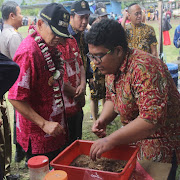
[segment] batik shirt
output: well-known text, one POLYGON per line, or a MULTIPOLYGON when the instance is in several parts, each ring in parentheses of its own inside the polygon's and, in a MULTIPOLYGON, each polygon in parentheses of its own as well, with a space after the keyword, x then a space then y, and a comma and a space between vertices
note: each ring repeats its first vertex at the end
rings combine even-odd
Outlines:
POLYGON ((120 114, 123 124, 127 124, 135 119, 139 117, 152 124, 156 125, 156 129, 154 129, 154 134, 144 140, 137 142, 137 143, 140 147, 139 159, 147 159, 155 161, 167 162, 171 162, 173 148, 176 152, 177 158, 180 164, 180 95, 177 90, 176 86, 165 64, 161 60, 156 58, 151 55, 136 49, 131 50, 133 51, 129 51, 117 75, 106 75, 106 94, 107 100, 111 100, 114 105, 114 111, 120 114))
MULTIPOLYGON (((55 103, 53 87, 48 85, 48 80, 52 75, 47 68, 47 64, 39 47, 32 36, 33 35, 28 35, 23 41, 20 45, 15 55, 14 60, 20 67, 20 73, 18 78, 16 82, 10 90, 8 98, 11 99, 21 101, 25 101, 41 116, 47 121, 51 121, 58 122, 66 131, 66 124, 64 114, 64 107, 58 107, 55 103)), ((28 149, 29 142, 31 142, 32 154, 42 154, 54 151, 60 148, 64 144, 66 139, 65 135, 61 134, 55 137, 53 137, 47 134, 38 126, 34 123, 24 117, 18 112, 16 110, 16 125, 17 141, 26 152, 28 149)), ((56 56, 53 53, 53 48, 48 51, 51 53, 52 59, 56 56)), ((60 85, 60 89, 62 88, 60 85)))
POLYGON ((68 29, 69 33, 76 39, 78 46, 80 52, 84 67, 86 74, 86 79, 91 79, 93 75, 92 74, 92 70, 90 66, 90 62, 89 58, 87 58, 86 54, 89 52, 88 47, 88 45, 85 41, 85 32, 79 32, 75 31, 71 25, 69 23, 68 29))
MULTIPOLYGON (((64 66, 64 76, 63 78, 64 82, 69 83, 70 83, 70 85, 76 88, 80 85, 81 81, 81 71, 80 67, 83 66, 83 65, 80 53, 79 54, 79 49, 75 39, 71 39, 69 37, 66 41, 65 45, 59 44, 58 47, 57 47, 62 54, 61 56, 64 60, 65 61, 64 66)), ((67 117, 71 117, 75 114, 82 109, 74 99, 75 98, 64 96, 64 100, 66 111, 66 113, 67 117)))
POLYGON ((125 28, 127 35, 128 47, 131 48, 136 48, 142 50, 146 52, 151 53, 151 45, 157 45, 157 41, 154 29, 153 27, 146 24, 141 23, 141 25, 139 26, 135 26, 131 23, 127 23, 129 24, 126 24, 125 28))

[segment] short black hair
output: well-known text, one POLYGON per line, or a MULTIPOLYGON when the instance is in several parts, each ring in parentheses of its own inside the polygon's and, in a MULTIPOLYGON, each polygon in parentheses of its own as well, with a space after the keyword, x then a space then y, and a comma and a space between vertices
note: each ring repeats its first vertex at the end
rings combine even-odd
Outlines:
POLYGON ((16 16, 16 13, 17 9, 15 8, 19 5, 15 2, 13 1, 8 1, 4 3, 3 2, 1 10, 2 14, 3 21, 4 20, 8 20, 9 18, 10 13, 14 13, 16 16))
POLYGON ((123 27, 116 21, 112 19, 103 19, 97 23, 94 23, 91 28, 86 34, 85 39, 86 37, 86 42, 95 46, 104 46, 105 48, 113 50, 115 47, 120 46, 121 46, 126 52, 128 48, 128 44, 126 38, 126 33, 123 27))

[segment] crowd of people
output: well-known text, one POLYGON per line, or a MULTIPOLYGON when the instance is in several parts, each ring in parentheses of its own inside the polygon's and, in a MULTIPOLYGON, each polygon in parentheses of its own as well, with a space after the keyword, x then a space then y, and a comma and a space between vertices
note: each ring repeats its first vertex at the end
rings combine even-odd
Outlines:
MULTIPOLYGON (((171 179, 175 178, 177 166, 180 162, 180 95, 165 63, 158 58, 156 34, 153 27, 144 23, 142 7, 136 3, 130 4, 124 13, 120 23, 115 19, 109 18, 110 14, 108 13, 104 4, 98 4, 93 14, 90 8, 88 2, 83 0, 73 2, 69 13, 60 3, 51 3, 42 9, 36 24, 29 26, 28 35, 24 40, 17 30, 23 25, 21 11, 18 4, 12 1, 5 2, 2 6, 3 29, 0 35, 0 53, 0 64, 1 84, 0 127, 0 176, 11 180, 14 176, 10 174, 11 150, 11 141, 10 120, 8 116, 7 99, 3 96, 8 89, 8 99, 15 109, 14 137, 16 148, 16 162, 20 162, 26 156, 26 162, 32 157, 38 155, 46 155, 51 162, 60 152, 74 141, 82 138, 83 108, 85 104, 86 86, 89 85, 91 102, 91 112, 94 122, 91 130, 101 139, 95 140, 90 150, 90 156, 93 161, 100 157, 103 153, 121 144, 135 144, 141 148, 137 158, 161 162, 173 163, 173 169, 170 175, 171 179), (106 134, 106 128, 114 119, 119 114, 123 126, 109 135, 106 134), (98 117, 98 102, 101 98, 103 107, 102 113, 98 117)), ((176 36, 177 42, 173 42, 180 47, 179 37, 176 36)))

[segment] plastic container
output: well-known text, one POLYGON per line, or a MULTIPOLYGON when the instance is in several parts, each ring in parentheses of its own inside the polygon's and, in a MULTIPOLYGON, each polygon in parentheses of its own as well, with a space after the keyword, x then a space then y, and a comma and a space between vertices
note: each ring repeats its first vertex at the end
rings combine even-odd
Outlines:
POLYGON ((56 170, 52 171, 47 174, 46 175, 44 179, 45 180, 68 180, 68 177, 66 172, 61 170, 56 170))
POLYGON ((45 176, 49 171, 49 161, 48 157, 44 156, 42 156, 38 155, 40 156, 35 156, 29 159, 28 162, 29 172, 30 176, 30 180, 43 180, 45 176))
POLYGON ((177 88, 178 85, 178 64, 170 63, 166 63, 166 64, 171 75, 176 85, 177 88))
POLYGON ((67 172, 68 176, 68 180, 93 180, 97 179, 106 180, 128 180, 131 175, 133 170, 135 169, 137 157, 137 152, 139 151, 139 147, 135 146, 125 145, 121 145, 107 152, 102 154, 102 157, 105 157, 111 159, 120 160, 124 160, 128 161, 126 165, 121 173, 117 173, 105 171, 101 171, 92 169, 83 168, 79 167, 69 166, 74 159, 80 155, 89 155, 91 145, 93 144, 93 141, 76 140, 75 142, 74 142, 64 150, 54 159, 50 162, 51 166, 56 170, 63 170, 67 172))

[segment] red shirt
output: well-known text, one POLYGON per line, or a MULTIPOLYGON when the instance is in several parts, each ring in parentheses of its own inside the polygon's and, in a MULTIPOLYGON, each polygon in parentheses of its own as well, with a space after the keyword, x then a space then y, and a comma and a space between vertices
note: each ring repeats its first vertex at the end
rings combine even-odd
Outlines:
POLYGON ((122 65, 119 70, 119 75, 106 75, 106 90, 107 99, 112 101, 114 105, 114 110, 120 114, 121 119, 124 124, 126 124, 132 121, 136 118, 139 117, 152 124, 156 124, 158 128, 156 129, 154 134, 146 140, 143 140, 137 143, 137 144, 141 146, 141 151, 139 154, 139 158, 144 158, 155 161, 167 162, 171 163, 172 151, 174 148, 177 154, 177 158, 180 164, 180 95, 172 78, 168 70, 166 65, 160 60, 151 55, 139 50, 133 49, 125 59, 122 65))
MULTIPOLYGON (((79 50, 76 40, 73 38, 74 39, 67 38, 66 41, 65 45, 59 44, 57 48, 58 48, 61 53, 62 51, 62 53, 61 57, 65 60, 64 67, 64 75, 63 79, 65 83, 66 82, 70 83, 70 85, 76 88, 80 85, 81 79, 81 72, 80 67, 84 65, 83 64, 79 50)), ((75 114, 82 109, 76 102, 74 99, 75 98, 64 96, 65 109, 67 117, 71 117, 75 114)))
MULTIPOLYGON (((66 129, 66 125, 64 115, 64 106, 61 108, 57 107, 53 95, 54 92, 52 86, 48 86, 48 80, 52 75, 46 67, 47 67, 46 61, 45 61, 40 49, 32 36, 28 35, 23 41, 18 48, 14 57, 14 61, 20 66, 20 73, 18 79, 9 92, 8 98, 11 99, 28 102, 33 109, 41 116, 45 119, 49 121, 53 121, 58 122, 66 129)), ((16 125, 17 141, 23 148, 26 152, 28 149, 29 141, 31 141, 32 153, 35 154, 41 154, 51 152, 56 150, 60 148, 64 144, 66 139, 65 135, 61 135, 54 137, 50 136, 46 134, 35 124, 29 120, 23 117, 20 113, 16 111, 16 125)), ((52 52, 52 59, 53 57, 53 49, 52 52)))

